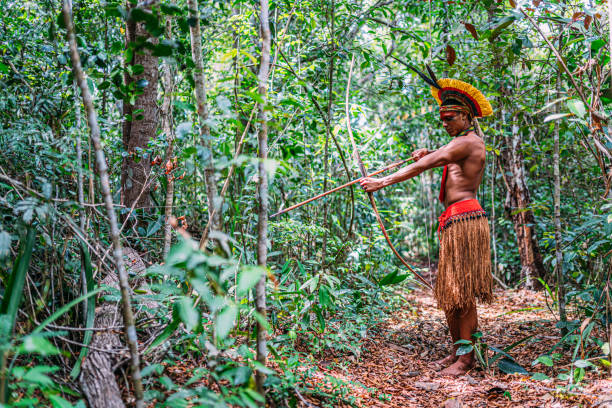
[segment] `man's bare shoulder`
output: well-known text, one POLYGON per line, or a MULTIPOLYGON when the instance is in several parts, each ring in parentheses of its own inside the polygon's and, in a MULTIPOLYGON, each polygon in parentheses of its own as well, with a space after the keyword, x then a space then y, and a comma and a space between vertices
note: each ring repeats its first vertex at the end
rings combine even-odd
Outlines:
POLYGON ((484 142, 475 132, 471 132, 466 135, 458 137, 453 138, 447 145, 447 146, 455 148, 473 148, 484 147, 484 142))
POLYGON ((469 132, 465 137, 465 141, 470 144, 476 147, 484 148, 485 144, 483 138, 479 137, 476 132, 469 132))

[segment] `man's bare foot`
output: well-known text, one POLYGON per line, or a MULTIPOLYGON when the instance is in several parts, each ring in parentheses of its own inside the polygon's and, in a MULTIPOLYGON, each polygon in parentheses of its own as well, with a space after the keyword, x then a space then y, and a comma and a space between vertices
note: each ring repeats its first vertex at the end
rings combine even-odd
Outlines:
POLYGON ((457 359, 454 363, 440 372, 440 375, 459 376, 465 375, 468 371, 472 369, 474 365, 474 361, 466 362, 461 359, 457 359))
POLYGON ((457 361, 458 357, 453 354, 450 355, 442 359, 434 361, 430 365, 433 369, 437 371, 442 370, 442 369, 451 365, 457 361))

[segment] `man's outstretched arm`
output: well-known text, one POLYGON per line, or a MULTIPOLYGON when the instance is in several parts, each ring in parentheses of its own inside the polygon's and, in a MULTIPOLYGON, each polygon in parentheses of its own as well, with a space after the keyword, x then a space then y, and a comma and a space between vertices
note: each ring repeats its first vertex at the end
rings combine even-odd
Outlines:
POLYGON ((407 166, 388 176, 381 178, 366 178, 360 182, 361 186, 368 192, 376 191, 384 187, 412 178, 429 169, 442 166, 459 161, 467 157, 470 153, 473 142, 469 139, 465 138, 456 138, 446 145, 435 151, 424 156, 414 163, 407 166))

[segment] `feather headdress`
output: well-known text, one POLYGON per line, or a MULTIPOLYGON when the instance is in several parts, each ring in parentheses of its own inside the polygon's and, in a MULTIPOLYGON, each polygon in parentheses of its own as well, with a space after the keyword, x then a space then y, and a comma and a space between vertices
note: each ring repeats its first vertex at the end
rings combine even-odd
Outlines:
POLYGON ((491 115, 493 112, 491 104, 486 98, 478 89, 467 83, 457 79, 445 78, 438 80, 430 67, 426 65, 428 76, 411 65, 405 64, 411 69, 419 75, 430 87, 431 93, 438 103, 441 112, 454 110, 467 112, 471 117, 483 117, 491 115))

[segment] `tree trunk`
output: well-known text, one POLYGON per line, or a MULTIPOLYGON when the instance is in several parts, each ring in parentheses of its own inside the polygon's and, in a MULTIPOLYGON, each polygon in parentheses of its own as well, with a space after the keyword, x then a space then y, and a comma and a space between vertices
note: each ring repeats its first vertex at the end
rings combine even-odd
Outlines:
POLYGON ((503 152, 502 157, 506 171, 513 175, 507 178, 509 191, 508 189, 504 206, 507 213, 512 220, 517 239, 517 243, 521 264, 521 278, 525 280, 525 287, 531 289, 538 289, 540 285, 537 279, 546 275, 536 238, 534 214, 530 208, 531 202, 525 175, 524 160, 521 150, 522 138, 517 124, 513 123, 511 137, 505 137, 506 143, 506 148, 503 152))
MULTIPOLYGON (((331 133, 332 120, 333 92, 333 81, 335 53, 334 30, 334 0, 331 0, 330 9, 330 46, 331 50, 328 63, 328 95, 327 118, 325 122, 326 130, 326 136, 324 146, 324 178, 323 191, 328 191, 329 175, 329 141, 331 133)), ((323 226, 324 232, 322 246, 322 250, 321 271, 317 285, 317 292, 320 287, 323 278, 322 273, 327 269, 327 245, 329 229, 328 228, 328 217, 329 207, 331 200, 325 200, 323 204, 323 226)))
MULTIPOLYGON (((133 58, 125 64, 135 66, 140 65, 144 68, 142 73, 133 77, 126 73, 125 78, 126 86, 133 86, 142 92, 135 100, 133 105, 128 99, 123 101, 123 114, 128 118, 123 121, 123 144, 126 154, 123 158, 121 176, 121 203, 127 207, 151 209, 150 190, 151 181, 150 176, 151 160, 147 151, 150 139, 155 137, 159 118, 159 110, 157 105, 158 81, 159 74, 158 67, 158 57, 153 56, 150 49, 143 47, 136 47, 135 42, 157 43, 157 39, 149 35, 143 22, 136 23, 129 19, 126 28, 126 47, 133 48, 133 58)), ((127 6, 128 10, 133 7, 129 0, 127 6)))
POLYGON ((128 277, 123 258, 123 252, 110 186, 105 157, 101 142, 99 127, 92 97, 89 90, 81 64, 74 31, 69 0, 63 0, 63 7, 64 18, 70 50, 70 54, 75 79, 80 89, 90 131, 90 137, 95 152, 97 168, 100 179, 101 189, 109 222, 109 233, 113 248, 113 255, 118 274, 118 280, 121 293, 124 326, 131 359, 130 364, 133 387, 136 399, 135 404, 137 408, 144 407, 144 396, 140 370, 140 360, 137 335, 131 305, 131 298, 128 277))
MULTIPOLYGON (((162 127, 168 144, 166 152, 165 162, 172 161, 174 140, 173 119, 172 96, 174 89, 174 78, 169 60, 164 62, 163 77, 164 97, 162 107, 162 127)), ((172 229, 170 222, 170 217, 172 216, 172 212, 174 189, 174 176, 168 173, 167 178, 167 184, 165 202, 165 214, 164 237, 163 254, 164 258, 168 254, 171 245, 172 229)), ((171 20, 168 18, 166 22, 166 38, 171 39, 171 20)))
MULTIPOLYGON (((259 162, 258 199, 259 203, 258 214, 258 229, 257 252, 258 265, 267 268, 267 256, 268 200, 268 176, 265 163, 268 153, 268 122, 266 109, 267 101, 267 83, 269 74, 270 56, 270 37, 268 0, 260 0, 260 33, 262 42, 261 53, 261 58, 258 76, 258 91, 262 101, 259 106, 260 129, 258 134, 259 162)), ((267 359, 267 330, 258 320, 257 325, 257 360, 265 367, 267 359)), ((255 288, 256 296, 256 311, 265 318, 267 317, 266 306, 266 276, 264 273, 255 288)), ((264 395, 263 384, 266 376, 260 371, 256 371, 256 386, 259 393, 264 395)))
MULTIPOLYGON (((565 285, 563 271, 563 252, 561 244, 562 237, 561 234, 561 224, 560 203, 561 191, 560 162, 559 122, 555 120, 554 136, 553 168, 554 182, 554 191, 553 195, 554 211, 554 220, 555 250, 556 259, 555 266, 555 273, 557 281, 557 292, 559 316, 560 321, 565 323, 567 320, 565 300, 565 285)), ((561 79, 561 71, 559 70, 557 74, 557 80, 556 87, 558 99, 560 97, 561 79)), ((563 326, 561 330, 562 337, 567 333, 567 327, 563 326)), ((561 49, 563 34, 559 38, 559 49, 561 49)), ((556 107, 557 114, 559 111, 559 103, 556 107)), ((563 27, 558 27, 560 33, 563 27)))
MULTIPOLYGON (((121 394, 112 367, 117 363, 117 350, 121 349, 122 345, 119 335, 114 331, 96 331, 91 342, 91 347, 83 363, 79 382, 90 407, 121 408, 126 407, 121 398, 121 394)), ((100 306, 96 308, 94 323, 94 327, 115 327, 123 323, 116 303, 105 302, 100 306)), ((101 283, 118 289, 118 281, 114 275, 108 274, 101 283)))
POLYGON ((195 66, 193 73, 195 85, 195 92, 200 131, 200 144, 207 149, 209 155, 204 170, 208 207, 209 220, 212 218, 211 231, 219 231, 221 228, 221 222, 220 211, 214 211, 217 194, 217 190, 212 147, 210 129, 206 122, 208 118, 208 109, 202 58, 202 50, 200 20, 197 0, 188 0, 189 16, 193 22, 190 26, 192 60, 195 66))

